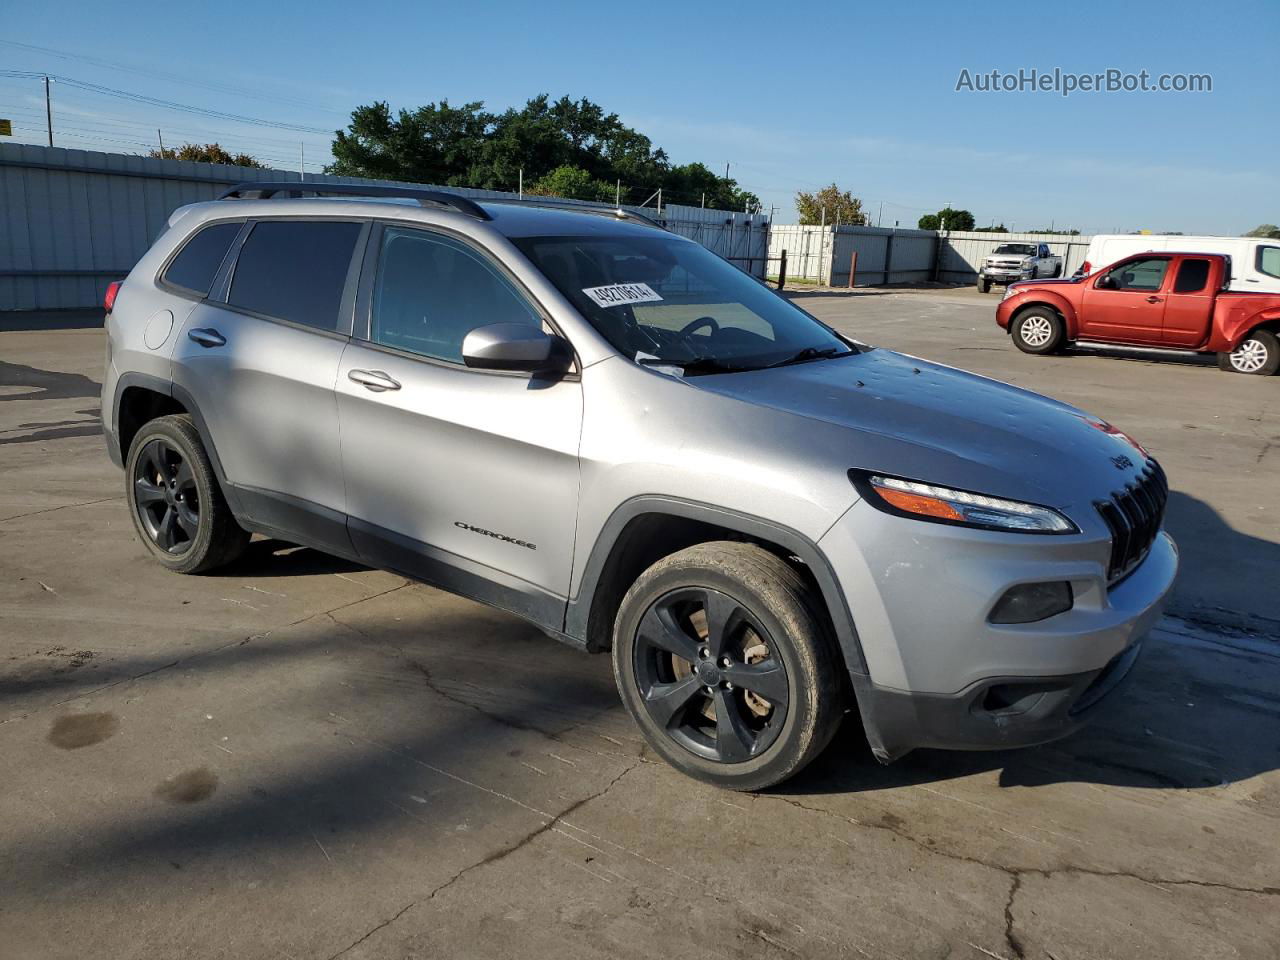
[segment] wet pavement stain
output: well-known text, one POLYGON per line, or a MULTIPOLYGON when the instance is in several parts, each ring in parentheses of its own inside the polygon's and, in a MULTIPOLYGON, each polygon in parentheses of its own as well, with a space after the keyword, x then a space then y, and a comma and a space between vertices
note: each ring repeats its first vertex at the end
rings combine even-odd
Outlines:
POLYGON ((102 742, 114 735, 119 730, 119 720, 114 714, 104 712, 69 715, 58 718, 53 724, 47 738, 49 742, 60 749, 71 750, 93 745, 102 742))
POLYGON ((195 803, 206 799, 215 792, 218 781, 217 775, 205 766, 172 776, 163 781, 154 791, 156 796, 173 804, 195 803))

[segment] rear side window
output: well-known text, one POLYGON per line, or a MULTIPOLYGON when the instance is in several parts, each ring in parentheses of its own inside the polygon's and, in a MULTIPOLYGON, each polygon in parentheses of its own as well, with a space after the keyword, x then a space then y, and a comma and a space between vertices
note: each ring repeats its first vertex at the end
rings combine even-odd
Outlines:
POLYGON ((340 304, 354 247, 362 228, 360 223, 320 221, 265 221, 256 224, 241 248, 234 271, 228 302, 232 305, 272 317, 328 331, 338 331, 340 304))
POLYGON ((163 282, 206 296, 229 248, 242 227, 242 221, 215 224, 200 230, 190 238, 179 253, 170 263, 163 276, 163 282))
POLYGON ((1191 293, 1203 290, 1207 282, 1209 273, 1210 261, 1201 259, 1185 259, 1180 265, 1174 287, 1174 293, 1191 293))
POLYGON ((1256 259, 1256 266, 1258 271, 1268 276, 1280 278, 1280 247, 1263 246, 1258 248, 1256 259))

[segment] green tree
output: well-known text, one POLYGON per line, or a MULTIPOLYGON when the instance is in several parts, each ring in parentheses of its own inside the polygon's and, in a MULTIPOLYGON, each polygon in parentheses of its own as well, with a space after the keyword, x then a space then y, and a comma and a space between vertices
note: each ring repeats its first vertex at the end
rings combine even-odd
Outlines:
POLYGON ((997 225, 993 224, 985 227, 975 227, 972 232, 999 233, 1004 233, 1009 232, 1005 225, 1002 223, 997 225))
POLYGON ((526 192, 533 195, 568 198, 582 200, 605 201, 614 199, 615 188, 609 184, 593 179, 589 173, 581 168, 569 165, 563 165, 543 176, 526 188, 526 192))
POLYGON ((147 155, 153 158, 212 163, 261 168, 267 166, 246 153, 232 154, 215 142, 208 144, 187 143, 175 149, 171 148, 153 150, 147 155))
POLYGON ((734 180, 718 176, 700 162, 673 166, 667 154, 647 137, 588 99, 554 99, 542 94, 499 114, 488 112, 480 101, 453 107, 444 101, 394 113, 384 101, 355 109, 347 130, 334 132, 332 174, 514 191, 522 178, 529 190, 554 190, 556 195, 612 200, 619 185, 624 202, 641 203, 662 187, 664 201, 699 205, 705 193, 706 205, 737 210, 759 210, 759 197, 740 188, 734 180), (587 179, 563 171, 565 167, 585 174, 587 179))
POLYGON ((866 225, 867 218, 863 211, 860 199, 853 197, 849 191, 842 192, 834 182, 815 193, 800 192, 796 193, 796 205, 801 225, 829 224, 866 225))
POLYGON ((1275 239, 1280 239, 1280 228, 1273 224, 1266 224, 1264 223, 1243 235, 1246 237, 1253 237, 1275 239))
POLYGON ((972 231, 975 224, 974 216, 970 211, 954 209, 948 206, 935 214, 927 214, 921 217, 918 222, 918 228, 924 230, 939 230, 944 229, 948 231, 972 231))

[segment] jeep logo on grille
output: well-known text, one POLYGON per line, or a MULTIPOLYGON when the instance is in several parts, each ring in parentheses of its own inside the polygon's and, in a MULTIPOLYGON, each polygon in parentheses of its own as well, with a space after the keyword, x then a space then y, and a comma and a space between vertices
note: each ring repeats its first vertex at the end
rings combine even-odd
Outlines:
POLYGON ((495 532, 459 521, 455 521, 454 525, 459 528, 478 534, 490 537, 501 541, 533 550, 537 549, 536 545, 507 535, 495 532))
POLYGON ((1134 465, 1132 460, 1127 455, 1118 455, 1111 458, 1111 461, 1117 469, 1124 470, 1132 468, 1134 465))

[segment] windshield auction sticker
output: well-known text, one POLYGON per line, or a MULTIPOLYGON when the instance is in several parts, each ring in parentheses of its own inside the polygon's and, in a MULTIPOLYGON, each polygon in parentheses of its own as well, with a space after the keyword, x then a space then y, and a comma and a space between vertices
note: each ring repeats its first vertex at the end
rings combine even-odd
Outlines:
POLYGON ((645 283, 624 283, 583 289, 583 293, 589 297, 599 306, 604 308, 637 303, 660 302, 664 299, 645 283))

